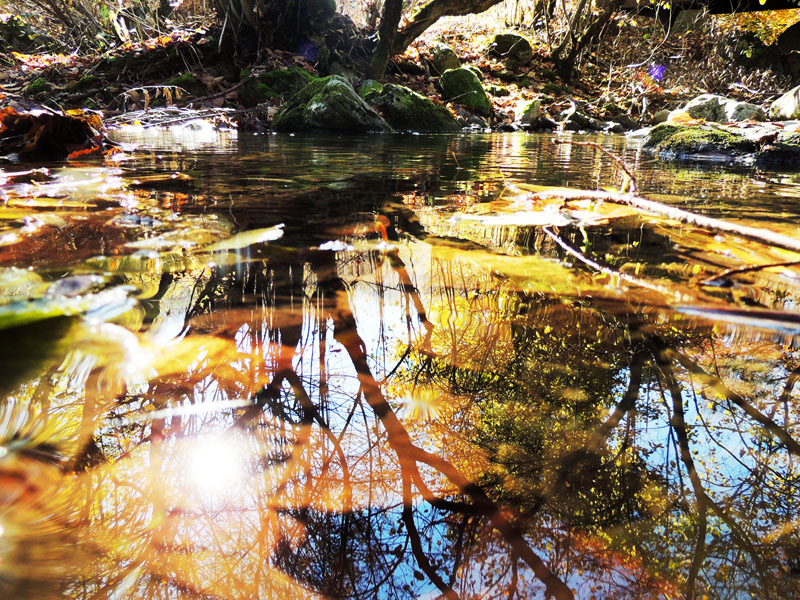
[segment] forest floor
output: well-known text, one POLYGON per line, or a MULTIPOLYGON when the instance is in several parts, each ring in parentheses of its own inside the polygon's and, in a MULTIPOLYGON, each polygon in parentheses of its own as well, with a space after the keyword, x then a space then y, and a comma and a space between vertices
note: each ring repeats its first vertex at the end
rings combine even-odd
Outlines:
MULTIPOLYGON (((513 125, 523 103, 536 97, 544 98, 544 110, 554 119, 576 101, 594 118, 610 120, 623 114, 640 125, 648 125, 659 110, 672 109, 696 95, 709 92, 765 105, 791 87, 791 76, 751 61, 750 65, 737 63, 735 53, 745 56, 749 48, 741 48, 741 33, 712 20, 693 31, 666 34, 656 19, 628 15, 614 20, 604 33, 600 43, 584 54, 571 79, 560 78, 550 57, 549 42, 533 30, 516 30, 531 41, 534 52, 532 63, 510 74, 500 60, 489 55, 488 48, 495 33, 510 30, 501 23, 488 24, 479 18, 444 19, 391 63, 385 81, 405 85, 447 106, 455 114, 464 117, 464 110, 441 97, 435 72, 430 66, 432 44, 442 40, 453 48, 463 63, 480 69, 495 112, 486 125, 500 128, 513 125)), ((14 101, 27 109, 37 104, 63 110, 88 108, 101 111, 105 118, 127 112, 171 105, 191 109, 229 108, 232 120, 244 126, 267 127, 282 99, 275 99, 254 108, 241 102, 241 72, 247 68, 272 69, 296 66, 324 76, 328 70, 296 53, 262 48, 255 57, 233 59, 218 48, 216 28, 208 25, 182 29, 138 43, 128 42, 101 53, 73 54, 12 53, 0 58, 0 107, 14 101), (187 72, 194 75, 193 86, 181 85, 187 72)))

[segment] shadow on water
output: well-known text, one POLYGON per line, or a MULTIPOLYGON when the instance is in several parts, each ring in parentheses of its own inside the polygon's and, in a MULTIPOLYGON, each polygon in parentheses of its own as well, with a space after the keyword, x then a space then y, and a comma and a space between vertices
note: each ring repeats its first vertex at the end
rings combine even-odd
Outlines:
MULTIPOLYGON (((536 184, 596 188, 618 185, 619 173, 586 148, 557 146, 538 136, 296 138, 273 136, 177 149, 171 137, 103 174, 97 193, 80 199, 53 171, 33 194, 26 181, 9 186, 0 245, 3 402, 0 415, 0 596, 10 598, 682 598, 788 598, 800 593, 800 443, 797 266, 726 274, 722 286, 701 283, 743 261, 773 262, 775 250, 650 217, 560 200, 550 205, 526 191, 536 184)), ((638 166, 642 188, 664 198, 701 190, 687 204, 719 215, 736 207, 757 220, 766 197, 793 219, 799 209, 786 201, 784 175, 654 169, 650 163, 612 139, 610 146, 638 166)))

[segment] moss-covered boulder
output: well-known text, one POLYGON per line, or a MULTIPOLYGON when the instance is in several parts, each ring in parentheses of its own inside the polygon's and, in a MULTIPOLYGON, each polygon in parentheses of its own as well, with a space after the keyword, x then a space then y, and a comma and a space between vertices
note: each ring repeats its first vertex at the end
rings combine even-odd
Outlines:
POLYGON ((721 126, 695 125, 688 126, 666 123, 655 127, 649 132, 644 145, 645 149, 667 159, 680 159, 697 160, 712 159, 738 163, 769 165, 787 165, 800 166, 800 133, 784 133, 780 127, 767 124, 758 127, 738 128, 721 126))
POLYGON ((278 131, 289 132, 301 132, 324 131, 346 133, 389 132, 393 129, 382 117, 357 94, 348 81, 339 76, 332 75, 314 81, 292 96, 285 102, 273 121, 273 128, 278 131))
POLYGON ((443 94, 446 99, 456 102, 477 113, 487 116, 491 113, 491 104, 479 79, 471 70, 464 68, 447 70, 441 77, 440 82, 443 94))
POLYGON ((461 64, 460 59, 452 48, 443 43, 439 42, 433 46, 431 50, 432 56, 432 66, 437 74, 442 74, 447 70, 460 68, 461 64))
POLYGON ((385 118, 392 127, 399 131, 410 131, 424 133, 451 133, 460 131, 461 127, 456 120, 445 107, 438 105, 428 98, 417 93, 407 87, 391 84, 386 84, 377 89, 373 87, 363 97, 372 105, 380 107, 385 118))
POLYGON ((298 92, 310 83, 320 78, 319 77, 299 67, 293 67, 286 69, 277 69, 266 73, 254 74, 247 68, 240 73, 240 78, 244 83, 238 93, 239 100, 245 107, 252 107, 278 97, 287 97, 298 92))
POLYGON ((244 82, 238 93, 238 98, 242 105, 249 108, 256 106, 271 99, 279 97, 281 95, 257 78, 247 78, 244 82))
POLYGON ((489 51, 491 55, 501 58, 509 68, 515 68, 528 65, 531 61, 533 56, 533 51, 531 46, 527 39, 519 35, 511 33, 502 33, 495 36, 489 47, 489 51))
POLYGON ((744 153, 749 153, 757 151, 757 145, 744 135, 718 127, 712 127, 704 125, 685 126, 666 123, 654 127, 647 136, 645 143, 645 149, 655 152, 666 158, 689 158, 699 155, 718 154, 732 157, 744 153))
POLYGON ((518 107, 518 120, 523 126, 530 127, 534 127, 538 122, 542 116, 542 100, 537 98, 528 102, 524 103, 518 107))
POLYGON ((193 97, 201 97, 207 95, 207 90, 204 84, 192 73, 184 73, 171 78, 164 82, 165 86, 180 88, 184 92, 193 97))
POLYGON ((383 84, 377 81, 371 79, 367 79, 363 81, 358 90, 359 96, 364 99, 374 93, 380 93, 383 88, 383 84))
POLYGON ((279 94, 283 96, 288 96, 298 92, 310 83, 319 79, 319 77, 299 67, 291 67, 287 69, 277 69, 264 74, 258 77, 259 81, 266 85, 279 94))

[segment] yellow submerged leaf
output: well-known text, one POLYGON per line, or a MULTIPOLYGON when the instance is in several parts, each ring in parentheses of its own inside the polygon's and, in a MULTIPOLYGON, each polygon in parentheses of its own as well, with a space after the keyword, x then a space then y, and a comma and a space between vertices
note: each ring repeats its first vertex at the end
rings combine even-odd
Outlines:
POLYGON ((240 233, 220 242, 215 243, 202 249, 206 252, 227 251, 239 250, 249 246, 279 239, 283 236, 283 223, 269 228, 253 230, 240 233))

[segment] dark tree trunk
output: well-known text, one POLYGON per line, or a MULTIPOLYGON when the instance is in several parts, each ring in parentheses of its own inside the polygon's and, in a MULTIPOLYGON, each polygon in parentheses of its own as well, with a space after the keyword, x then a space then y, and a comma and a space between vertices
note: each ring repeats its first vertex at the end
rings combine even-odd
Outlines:
POLYGON ((444 16, 460 16, 484 12, 493 6, 499 3, 503 0, 431 0, 418 11, 407 25, 397 32, 391 54, 399 54, 405 51, 407 47, 440 18, 444 16))
POLYGON ((379 80, 383 78, 386 70, 389 58, 392 52, 402 12, 402 0, 385 0, 383 7, 383 11, 378 34, 378 44, 374 51, 368 70, 368 76, 372 79, 379 80))

